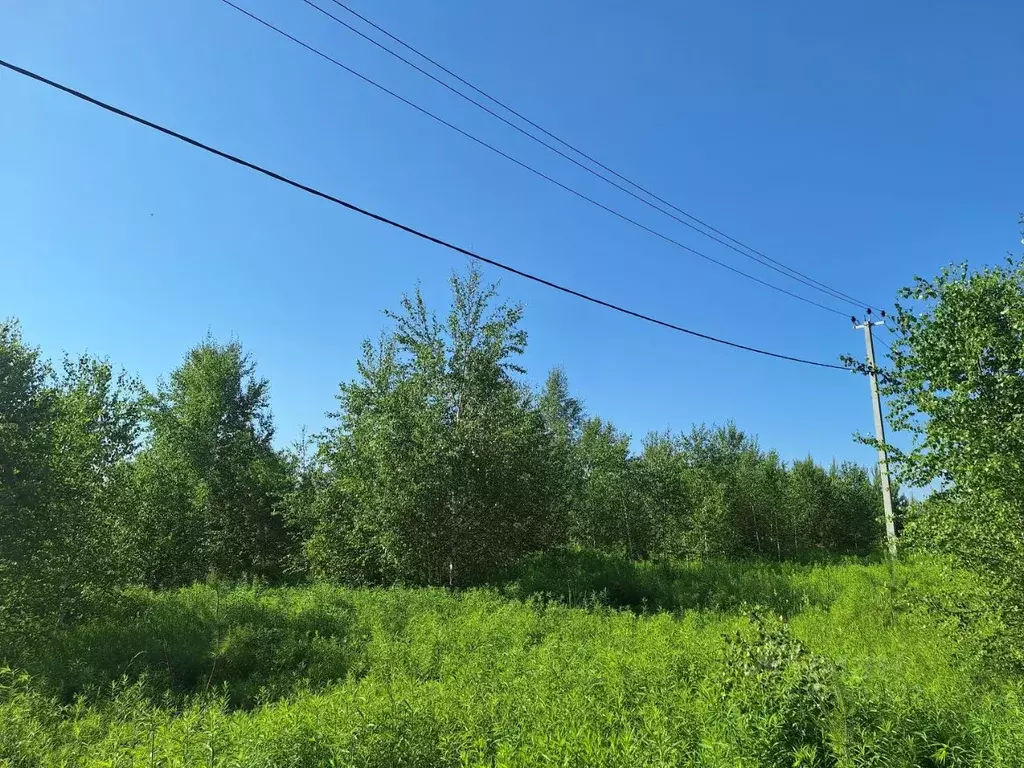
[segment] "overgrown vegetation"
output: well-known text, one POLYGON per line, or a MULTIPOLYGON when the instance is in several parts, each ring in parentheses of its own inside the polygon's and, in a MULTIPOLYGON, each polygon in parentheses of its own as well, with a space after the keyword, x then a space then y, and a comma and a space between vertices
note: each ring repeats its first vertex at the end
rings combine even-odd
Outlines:
POLYGON ((901 475, 916 486, 934 485, 936 489, 925 502, 911 508, 905 542, 918 551, 952 553, 961 564, 984 575, 991 594, 1018 632, 1024 631, 1024 389, 1024 265, 1009 258, 1004 264, 971 272, 966 264, 948 268, 932 280, 921 278, 902 291, 896 314, 897 344, 893 345, 891 370, 885 375, 885 391, 891 405, 893 426, 915 438, 911 450, 893 452, 901 475))
POLYGON ((10 322, 0 332, 4 523, 0 546, 4 609, 23 616, 65 621, 88 591, 136 584, 165 589, 213 576, 226 579, 317 579, 350 584, 472 585, 487 582, 531 553, 577 545, 634 558, 756 556, 778 560, 872 552, 879 539, 880 494, 871 473, 852 464, 822 468, 809 459, 788 465, 733 425, 648 435, 638 453, 612 423, 586 414, 560 370, 553 371, 539 392, 528 389, 518 359, 527 344, 520 307, 498 303, 496 291, 474 271, 452 278, 452 306, 444 322, 437 320, 418 293, 405 297, 388 333, 364 346, 357 379, 341 385, 331 428, 294 450, 275 450, 267 383, 240 344, 205 339, 151 393, 104 362, 82 357, 58 376, 10 322))
POLYGON ((1020 632, 1024 625, 1024 514, 1019 480, 1024 273, 1013 263, 1003 269, 948 271, 905 292, 918 305, 897 307, 892 369, 882 373, 896 428, 916 436, 911 451, 892 451, 900 479, 939 489, 921 504, 898 503, 903 563, 883 560, 880 491, 873 472, 859 466, 786 461, 732 424, 647 435, 638 447, 611 422, 586 412, 559 369, 532 390, 519 363, 527 342, 520 307, 503 303, 476 271, 453 277, 451 310, 439 321, 418 292, 404 298, 378 342, 365 342, 356 379, 342 383, 328 429, 289 450, 275 448, 267 382, 239 343, 204 339, 152 392, 105 361, 82 357, 54 366, 23 340, 15 322, 0 324, 0 665, 0 765, 741 765, 758 766, 1019 765, 1024 749, 1020 632))
MULTIPOLYGON (((887 765, 1017 765, 1024 741, 1020 683, 985 674, 984 650, 993 626, 972 578, 929 562, 895 566, 688 565, 652 568, 639 592, 672 596, 674 612, 616 611, 600 593, 565 593, 555 564, 527 566, 520 590, 543 589, 549 599, 513 600, 492 590, 295 588, 277 589, 207 585, 162 592, 134 591, 114 605, 97 606, 93 617, 60 632, 51 643, 28 649, 21 666, 33 675, 31 684, 8 673, 0 699, 0 759, 15 765, 350 765, 357 766, 566 765, 887 765), (966 600, 981 612, 968 625, 926 600, 937 595, 966 600)), ((622 557, 602 556, 606 568, 632 568, 622 557)), ((584 553, 576 564, 585 571, 592 563, 584 553)))

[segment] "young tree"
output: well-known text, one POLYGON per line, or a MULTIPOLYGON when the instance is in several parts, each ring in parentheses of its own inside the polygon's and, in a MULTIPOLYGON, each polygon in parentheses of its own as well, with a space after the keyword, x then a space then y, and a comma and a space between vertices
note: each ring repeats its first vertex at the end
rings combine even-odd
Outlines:
POLYGON ((125 494, 127 463, 136 448, 139 425, 138 386, 131 378, 115 374, 108 363, 86 357, 66 361, 59 374, 40 358, 38 351, 25 345, 15 322, 0 323, 0 626, 26 621, 66 620, 75 616, 88 592, 112 587, 122 582, 118 513, 125 494))
POLYGON ((690 433, 680 436, 680 449, 686 457, 687 462, 690 466, 706 468, 723 477, 729 474, 744 454, 758 451, 757 440, 750 438, 731 421, 722 426, 708 426, 704 424, 694 426, 690 433))
POLYGON ((452 276, 452 304, 445 323, 436 320, 419 291, 402 299, 400 311, 387 313, 395 328, 377 344, 365 343, 357 380, 341 385, 338 424, 324 436, 320 452, 329 480, 331 503, 321 511, 323 522, 317 527, 316 548, 326 558, 317 571, 353 581, 472 584, 556 537, 555 514, 558 486, 552 463, 552 436, 517 375, 523 372, 516 360, 526 347, 526 333, 520 327, 522 308, 496 303, 496 287, 484 285, 475 268, 465 276, 452 276))
POLYGON ((694 508, 693 528, 689 536, 691 551, 701 557, 728 555, 740 556, 758 553, 765 548, 759 538, 758 502, 755 485, 757 471, 752 471, 760 460, 760 452, 756 442, 730 422, 723 426, 711 427, 701 424, 679 438, 680 452, 684 462, 691 470, 691 483, 694 508))
POLYGON ((578 441, 583 427, 585 416, 582 404, 570 394, 568 378, 562 368, 553 368, 548 376, 538 398, 537 405, 547 430, 554 435, 567 443, 572 444, 578 441))
POLYGON ((629 453, 630 440, 628 435, 617 430, 612 423, 591 417, 584 424, 578 446, 578 453, 584 483, 572 513, 570 537, 573 542, 584 546, 621 552, 629 557, 638 558, 646 556, 651 548, 651 527, 642 507, 638 503, 639 465, 631 460, 629 453))
POLYGON ((537 399, 537 406, 547 435, 550 452, 550 476, 554 484, 552 492, 558 510, 555 518, 557 525, 552 535, 551 545, 564 544, 569 540, 571 521, 571 512, 577 505, 584 486, 583 468, 579 448, 585 417, 582 404, 570 394, 567 376, 561 368, 555 368, 549 374, 537 399))
POLYGON ((734 553, 741 555, 782 559, 784 553, 788 553, 787 536, 790 530, 787 508, 787 491, 789 472, 776 452, 762 453, 752 442, 739 456, 733 466, 729 497, 734 533, 734 553))
MULTIPOLYGON (((838 552, 865 555, 879 547, 884 533, 881 489, 873 474, 863 467, 848 462, 838 465, 834 465, 829 474, 835 510, 836 530, 834 534, 838 552)), ((895 483, 893 489, 898 521, 903 517, 900 513, 904 504, 895 483)))
POLYGON ((835 517, 836 509, 828 474, 809 457, 804 460, 794 462, 789 473, 787 492, 787 507, 791 515, 792 547, 791 554, 796 557, 806 557, 836 551, 836 529, 839 521, 835 517))
POLYGON ((150 443, 137 462, 136 480, 140 503, 137 541, 147 582, 156 585, 182 584, 214 573, 231 578, 254 576, 272 579, 280 576, 287 541, 282 520, 275 510, 289 488, 288 463, 272 446, 273 426, 268 400, 269 383, 255 375, 255 364, 238 343, 220 344, 209 338, 189 352, 184 361, 147 401, 150 443))
POLYGON ((33 615, 42 612, 49 602, 47 592, 48 561, 61 555, 52 544, 48 545, 53 529, 40 511, 53 494, 51 482, 56 439, 53 428, 56 409, 56 393, 48 386, 49 368, 40 360, 38 351, 23 344, 18 324, 5 320, 0 326, 0 627, 11 632, 33 615))
POLYGON ((1024 577, 1024 414, 1024 265, 1012 258, 1002 265, 971 272, 966 264, 946 268, 934 280, 919 278, 901 293, 895 316, 896 335, 891 354, 891 370, 885 372, 883 391, 888 398, 893 428, 912 435, 913 445, 909 451, 889 449, 902 481, 918 487, 937 486, 937 490, 908 525, 908 534, 919 546, 948 552, 1020 595, 1024 577))
POLYGON ((695 485, 692 468, 687 465, 676 438, 667 431, 663 433, 650 433, 643 442, 643 450, 635 464, 640 505, 651 526, 652 554, 662 557, 684 557, 691 554, 689 535, 694 522, 695 485))

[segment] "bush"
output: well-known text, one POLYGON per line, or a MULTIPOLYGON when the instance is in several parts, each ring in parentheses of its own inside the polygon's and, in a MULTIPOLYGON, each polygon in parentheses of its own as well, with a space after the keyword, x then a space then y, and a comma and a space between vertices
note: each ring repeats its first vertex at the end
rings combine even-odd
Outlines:
POLYGON ((795 766, 1017 766, 1024 751, 1021 681, 983 672, 989 624, 955 615, 948 594, 975 608, 969 578, 936 563, 825 566, 638 564, 581 553, 565 553, 561 562, 574 568, 573 581, 601 588, 600 578, 625 575, 630 601, 652 594, 679 611, 621 611, 594 602, 533 598, 528 589, 558 574, 551 562, 524 575, 515 601, 493 590, 193 587, 169 593, 130 592, 122 603, 96 606, 97 614, 32 655, 33 681, 9 672, 0 683, 0 765, 431 766, 795 766), (765 607, 745 609, 760 596, 765 607))
POLYGON ((94 617, 57 635, 41 647, 24 653, 21 664, 33 672, 45 689, 67 703, 79 694, 100 695, 120 680, 139 681, 155 701, 167 692, 179 698, 192 694, 224 692, 230 707, 251 707, 259 701, 282 696, 300 684, 319 687, 344 678, 360 660, 361 644, 349 602, 338 592, 323 588, 269 590, 252 587, 228 589, 219 586, 199 585, 165 594, 134 589, 94 610, 94 617))

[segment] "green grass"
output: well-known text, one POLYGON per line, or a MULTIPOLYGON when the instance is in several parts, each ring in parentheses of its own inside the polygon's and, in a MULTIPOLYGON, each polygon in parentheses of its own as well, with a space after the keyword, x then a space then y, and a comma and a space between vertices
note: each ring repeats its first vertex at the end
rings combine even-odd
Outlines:
POLYGON ((997 619, 980 610, 984 596, 970 578, 931 562, 908 565, 631 564, 608 557, 568 552, 530 562, 510 585, 455 593, 435 589, 221 588, 204 585, 162 594, 134 591, 96 609, 91 619, 17 652, 18 671, 0 675, 0 765, 23 766, 780 766, 1024 765, 1023 684, 1004 664, 1002 631, 997 619))

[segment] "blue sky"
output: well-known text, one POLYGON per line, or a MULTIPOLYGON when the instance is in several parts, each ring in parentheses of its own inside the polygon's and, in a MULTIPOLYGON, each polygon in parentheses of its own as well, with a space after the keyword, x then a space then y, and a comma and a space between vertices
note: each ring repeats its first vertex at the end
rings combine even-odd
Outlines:
MULTIPOLYGON (((1017 2, 549 3, 408 2, 351 0, 352 6, 581 149, 733 236, 847 293, 885 303, 916 273, 932 274, 949 261, 991 262, 1019 249, 1024 143, 1021 139, 1024 6, 1017 2)), ((207 333, 241 339, 268 378, 281 442, 323 426, 339 381, 351 377, 361 340, 386 326, 381 312, 419 281, 429 299, 443 302, 449 272, 465 267, 465 259, 226 163, 5 71, 0 76, 0 313, 20 318, 26 337, 52 355, 86 350, 109 358, 152 383, 207 333)), ((0 25, 0 56, 339 196, 526 270, 696 330, 798 356, 835 362, 841 353, 863 354, 862 336, 845 320, 757 286, 611 217, 449 131, 214 0, 65 3, 54 0, 7 0, 0 25)), ((851 435, 872 428, 868 384, 857 376, 761 358, 653 327, 508 276, 501 279, 504 295, 525 303, 530 377, 539 383, 551 366, 562 365, 587 408, 634 434, 731 419, 789 457, 874 459, 851 435)), ((705 253, 777 283, 783 279, 664 218, 541 148, 382 53, 299 1, 239 0, 240 4, 546 172, 705 253)))

